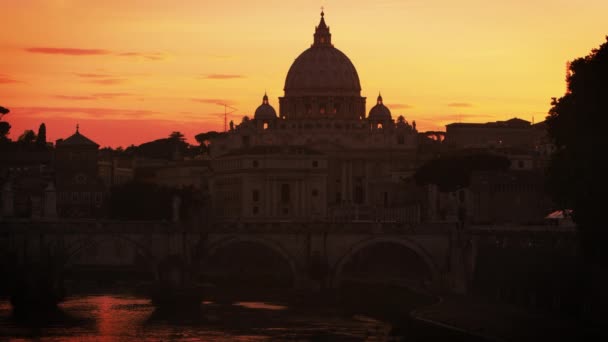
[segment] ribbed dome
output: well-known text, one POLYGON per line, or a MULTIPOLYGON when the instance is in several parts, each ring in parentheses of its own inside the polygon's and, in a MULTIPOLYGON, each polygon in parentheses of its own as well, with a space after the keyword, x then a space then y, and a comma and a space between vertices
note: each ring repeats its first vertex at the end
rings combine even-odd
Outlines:
POLYGON ((287 75, 284 89, 287 95, 289 92, 324 93, 328 93, 328 91, 335 91, 339 94, 350 95, 359 95, 361 88, 359 78, 355 67, 346 55, 337 49, 331 46, 321 46, 317 47, 313 46, 302 53, 293 63, 287 75))
POLYGON ((254 115, 254 119, 261 120, 269 120, 276 119, 277 115, 275 110, 268 102, 268 96, 265 94, 263 98, 263 102, 262 103, 256 110, 254 115))
POLYGON ((290 68, 286 78, 284 90, 286 96, 291 94, 306 95, 327 95, 332 94, 348 96, 356 96, 360 95, 361 86, 357 72, 353 64, 347 56, 331 44, 331 35, 329 31, 329 27, 325 24, 323 12, 321 14, 321 20, 315 31, 313 45, 298 56, 290 68))
POLYGON ((368 119, 374 121, 383 121, 392 120, 392 116, 390 110, 383 104, 383 100, 381 95, 379 95, 377 100, 377 104, 370 110, 369 114, 368 119))

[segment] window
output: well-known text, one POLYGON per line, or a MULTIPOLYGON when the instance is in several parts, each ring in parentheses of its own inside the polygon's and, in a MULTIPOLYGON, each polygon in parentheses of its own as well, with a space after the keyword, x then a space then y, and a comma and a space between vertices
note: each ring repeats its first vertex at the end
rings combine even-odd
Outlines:
POLYGON ((312 191, 312 195, 313 197, 317 197, 318 195, 318 191, 317 189, 313 189, 312 191))
POLYGON ((253 168, 258 168, 259 166, 259 162, 256 160, 255 159, 252 163, 253 168))
POLYGON ((341 192, 337 191, 339 192, 336 192, 336 203, 340 203, 342 200, 341 196, 341 192))
POLYGON ((524 162, 521 160, 519 160, 518 163, 518 168, 520 168, 520 169, 524 168, 524 162))
POLYGON ((269 126, 268 122, 264 122, 263 125, 263 129, 266 130, 270 127, 269 126))
POLYGON ((74 202, 78 201, 78 193, 76 192, 72 192, 72 201, 74 202))
POLYGON ((399 135, 398 138, 398 144, 403 145, 405 142, 405 137, 403 135, 399 135))
POLYGON ((289 203, 290 201, 290 188, 289 184, 282 184, 281 187, 281 202, 284 203, 289 203))
POLYGON ((253 202, 258 202, 259 200, 259 190, 253 190, 252 193, 252 198, 253 202))
POLYGON ((382 123, 377 123, 376 128, 378 129, 382 129, 383 127, 382 123))
POLYGON ((97 203, 101 203, 102 199, 102 193, 100 192, 96 192, 95 195, 95 202, 97 203))
POLYGON ((389 202, 388 192, 384 192, 384 208, 388 208, 389 202))
POLYGON ((248 136, 242 136, 242 145, 246 147, 248 147, 250 143, 250 137, 248 136))
POLYGON ((318 166, 318 161, 314 160, 316 161, 312 161, 312 166, 313 168, 317 168, 318 166))
POLYGON ((255 205, 252 209, 252 211, 253 215, 257 215, 259 211, 259 208, 256 206, 255 205))
POLYGON ((282 212, 283 214, 284 215, 288 215, 289 213, 289 209, 287 208, 283 208, 282 212))

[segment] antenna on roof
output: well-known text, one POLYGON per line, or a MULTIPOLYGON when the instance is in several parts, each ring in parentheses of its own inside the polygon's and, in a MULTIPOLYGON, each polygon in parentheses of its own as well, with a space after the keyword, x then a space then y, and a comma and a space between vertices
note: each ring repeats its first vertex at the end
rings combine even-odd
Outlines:
POLYGON ((237 109, 228 105, 225 103, 218 103, 218 105, 223 105, 224 107, 224 132, 227 132, 227 115, 230 114, 234 113, 237 109), (231 110, 229 113, 227 110, 229 107, 231 110))

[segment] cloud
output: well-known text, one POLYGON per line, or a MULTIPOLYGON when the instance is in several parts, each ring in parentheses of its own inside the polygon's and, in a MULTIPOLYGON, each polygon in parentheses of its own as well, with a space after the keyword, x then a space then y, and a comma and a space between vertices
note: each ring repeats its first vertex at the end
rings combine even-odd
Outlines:
POLYGON ((117 92, 111 93, 95 93, 91 95, 95 97, 104 99, 115 98, 117 97, 132 96, 136 94, 121 92, 117 92))
POLYGON ((110 99, 118 97, 129 96, 134 95, 130 93, 123 93, 117 92, 119 93, 96 93, 89 95, 54 95, 53 97, 58 99, 69 100, 91 100, 106 99, 110 99))
POLYGON ((408 104, 402 104, 396 103, 398 104, 387 104, 387 108, 388 107, 392 109, 409 109, 414 107, 408 104))
POLYGON ((54 95, 53 97, 58 99, 71 100, 92 100, 97 99, 93 96, 87 96, 69 95, 54 95))
POLYGON ((245 76, 244 75, 234 74, 208 74, 210 75, 205 75, 200 78, 209 79, 216 79, 221 80, 232 79, 245 78, 245 76))
POLYGON ((156 61, 157 60, 163 60, 166 56, 162 53, 152 53, 132 52, 121 52, 123 53, 119 53, 115 54, 118 56, 125 57, 139 57, 147 59, 156 61))
POLYGON ((102 49, 91 49, 71 48, 49 47, 30 47, 23 50, 30 53, 47 54, 53 54, 75 56, 102 55, 106 55, 111 53, 110 51, 102 49))
POLYGON ((474 106, 470 103, 462 102, 455 102, 447 104, 448 107, 463 108, 468 108, 474 106))
POLYGON ((92 83, 102 85, 114 85, 124 83, 128 80, 127 79, 115 78, 108 78, 106 79, 98 79, 90 80, 89 83, 92 83))
POLYGON ((21 83, 21 82, 15 79, 14 79, 8 75, 2 74, 0 74, 0 84, 8 84, 17 83, 21 83))
POLYGON ((113 55, 123 57, 141 57, 150 60, 162 60, 166 56, 162 53, 154 52, 150 53, 140 52, 119 52, 103 49, 88 49, 76 48, 54 47, 30 47, 22 49, 28 53, 47 54, 59 55, 78 56, 113 55))
POLYGON ((495 117, 495 116, 483 114, 470 114, 454 113, 456 114, 451 114, 425 115, 420 115, 417 120, 427 120, 436 122, 445 122, 449 123, 456 122, 486 122, 491 119, 495 117))
POLYGON ((75 75, 76 75, 83 78, 109 78, 113 76, 111 75, 105 74, 87 73, 75 73, 75 75))
POLYGON ((130 119, 146 117, 146 116, 162 114, 161 112, 146 110, 120 109, 114 108, 92 107, 19 107, 13 108, 14 112, 24 117, 86 117, 91 118, 124 119, 130 119))
POLYGON ((206 98, 193 98, 190 100, 197 102, 203 103, 221 105, 225 105, 223 104, 230 106, 235 104, 237 103, 231 100, 222 99, 206 98))

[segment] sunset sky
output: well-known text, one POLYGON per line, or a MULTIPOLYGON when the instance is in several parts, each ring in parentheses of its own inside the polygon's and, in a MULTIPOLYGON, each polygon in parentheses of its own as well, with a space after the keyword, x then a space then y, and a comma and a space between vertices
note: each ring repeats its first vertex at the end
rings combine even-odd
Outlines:
POLYGON ((547 114, 551 97, 564 94, 566 62, 584 55, 605 41, 608 30, 608 1, 518 0, 503 1, 473 0, 343 0, 309 1, 103 0, 0 0, 0 105, 12 110, 4 119, 12 125, 11 138, 15 139, 26 129, 37 129, 41 122, 46 123, 48 139, 52 141, 72 134, 79 123, 82 133, 104 146, 125 146, 167 136, 173 131, 182 131, 192 143, 194 134, 209 130, 223 130, 223 102, 238 109, 230 118, 239 123, 243 115, 252 115, 267 90, 272 105, 278 110, 278 97, 282 96, 285 77, 293 60, 311 44, 315 25, 319 22, 320 7, 325 5, 325 19, 331 30, 333 44, 350 58, 357 69, 369 110, 380 90, 394 117, 403 114, 408 121, 416 120, 419 130, 443 130, 446 122, 484 122, 518 117, 539 122, 547 114))

